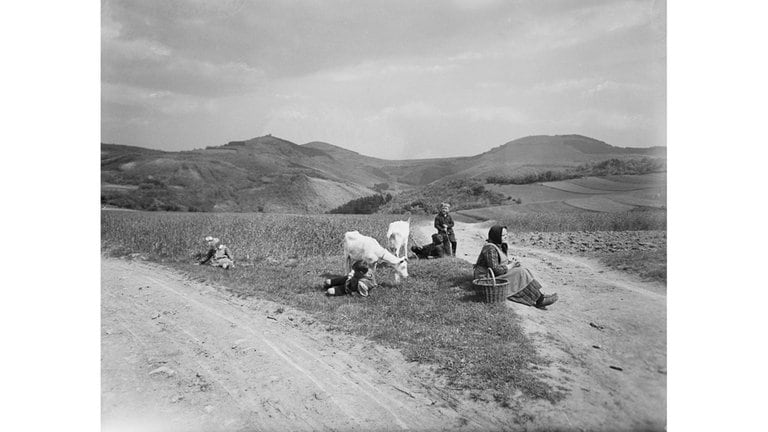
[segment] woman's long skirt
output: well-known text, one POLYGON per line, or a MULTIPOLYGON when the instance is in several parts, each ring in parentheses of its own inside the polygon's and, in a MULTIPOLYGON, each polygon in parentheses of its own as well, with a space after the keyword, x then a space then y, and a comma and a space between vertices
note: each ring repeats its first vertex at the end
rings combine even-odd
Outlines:
MULTIPOLYGON (((541 297, 541 285, 527 268, 521 267, 514 267, 506 273, 494 276, 505 279, 509 281, 509 300, 524 304, 531 306, 535 305, 537 300, 541 297)), ((475 266, 474 279, 487 277, 491 276, 485 267, 475 266)))

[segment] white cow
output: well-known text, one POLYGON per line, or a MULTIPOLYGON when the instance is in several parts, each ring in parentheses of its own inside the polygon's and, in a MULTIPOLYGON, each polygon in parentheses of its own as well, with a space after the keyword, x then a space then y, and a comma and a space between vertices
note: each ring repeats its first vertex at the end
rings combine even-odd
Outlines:
POLYGON ((408 257, 408 243, 410 222, 410 218, 406 221, 395 221, 390 223, 387 234, 387 238, 389 243, 389 250, 394 253, 397 257, 401 257, 401 249, 402 251, 402 257, 408 257))
POLYGON ((381 246, 376 239, 361 234, 357 231, 345 232, 344 239, 344 255, 346 270, 348 274, 351 270, 353 261, 361 260, 365 261, 372 269, 374 285, 376 282, 375 275, 377 264, 382 263, 392 266, 395 271, 395 282, 399 283, 401 278, 408 278, 407 265, 407 257, 399 258, 394 255, 381 246))

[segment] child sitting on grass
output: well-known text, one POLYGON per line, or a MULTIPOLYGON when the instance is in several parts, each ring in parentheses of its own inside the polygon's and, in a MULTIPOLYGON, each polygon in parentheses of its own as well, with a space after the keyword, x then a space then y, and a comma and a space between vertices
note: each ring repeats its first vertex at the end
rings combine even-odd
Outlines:
POLYGON ((208 248, 208 251, 202 256, 202 260, 197 263, 199 265, 203 265, 208 264, 226 269, 234 268, 234 258, 228 247, 222 244, 219 239, 211 236, 204 238, 208 248))
POLYGON ((324 280, 323 288, 326 289, 326 295, 331 296, 339 296, 348 295, 365 297, 369 296, 369 292, 374 286, 372 279, 372 274, 366 262, 359 260, 353 263, 352 269, 348 275, 324 280))

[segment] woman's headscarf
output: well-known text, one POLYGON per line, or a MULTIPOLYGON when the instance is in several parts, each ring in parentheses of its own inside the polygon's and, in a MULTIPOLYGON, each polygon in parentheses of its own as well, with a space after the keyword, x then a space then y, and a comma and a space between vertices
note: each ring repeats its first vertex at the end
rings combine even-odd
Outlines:
POLYGON ((502 232, 507 226, 495 225, 490 228, 488 236, 487 242, 492 243, 500 247, 505 254, 507 253, 508 247, 507 243, 502 243, 502 232))

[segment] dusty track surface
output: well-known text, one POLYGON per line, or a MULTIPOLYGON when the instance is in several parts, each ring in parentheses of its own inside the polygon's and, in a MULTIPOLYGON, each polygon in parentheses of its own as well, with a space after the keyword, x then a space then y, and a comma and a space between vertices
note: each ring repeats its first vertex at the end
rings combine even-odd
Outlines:
MULTIPOLYGON (((565 399, 554 405, 540 401, 527 401, 525 410, 532 420, 527 426, 534 429, 593 430, 663 430, 666 425, 666 288, 664 284, 644 282, 621 272, 610 271, 591 259, 561 254, 533 247, 510 245, 510 254, 516 256, 542 283, 545 293, 557 292, 560 300, 545 311, 508 301, 507 306, 515 310, 541 354, 550 361, 550 365, 541 368, 541 372, 552 385, 566 393, 565 399)), ((492 222, 472 224, 456 222, 457 256, 473 263, 483 245, 492 222)), ((421 226, 416 234, 424 241, 435 229, 430 226, 421 226)))
POLYGON ((226 294, 219 288, 194 281, 161 266, 137 261, 102 259, 102 430, 179 431, 228 431, 251 430, 269 431, 426 430, 501 430, 510 428, 513 416, 508 410, 479 411, 484 406, 458 399, 440 386, 429 369, 405 361, 399 352, 378 346, 359 338, 329 333, 309 317, 271 302, 239 299, 226 294))
MULTIPOLYGON (((445 387, 428 368, 405 361, 398 352, 352 336, 328 332, 308 315, 267 301, 235 298, 216 286, 200 283, 156 264, 105 258, 102 262, 102 430, 181 431, 308 430, 663 430, 666 422, 666 291, 663 285, 643 282, 619 272, 608 271, 592 260, 531 247, 511 245, 511 252, 541 280, 545 292, 557 292, 561 300, 545 311, 508 302, 549 364, 538 366, 542 377, 565 394, 565 399, 553 405, 540 400, 517 399, 524 412, 503 408, 494 403, 474 402, 445 387)), ((489 223, 456 224, 459 256, 473 263, 486 237, 489 223)), ((414 237, 428 240, 432 226, 414 227, 414 237)))

